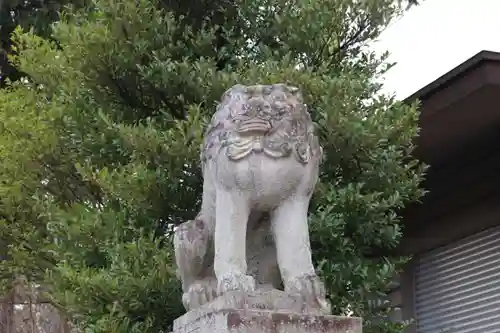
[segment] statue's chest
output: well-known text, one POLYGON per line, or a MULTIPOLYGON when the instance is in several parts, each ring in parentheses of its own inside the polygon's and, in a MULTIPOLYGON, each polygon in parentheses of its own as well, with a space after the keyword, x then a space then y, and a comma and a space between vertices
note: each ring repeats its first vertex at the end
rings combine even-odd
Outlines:
POLYGON ((308 166, 297 162, 294 158, 286 158, 272 159, 263 154, 254 153, 247 158, 236 161, 229 160, 226 155, 221 154, 214 159, 209 168, 204 169, 210 173, 205 175, 211 177, 224 188, 229 191, 236 190, 240 192, 244 192, 252 208, 263 211, 271 209, 281 202, 300 185, 308 171, 308 166))

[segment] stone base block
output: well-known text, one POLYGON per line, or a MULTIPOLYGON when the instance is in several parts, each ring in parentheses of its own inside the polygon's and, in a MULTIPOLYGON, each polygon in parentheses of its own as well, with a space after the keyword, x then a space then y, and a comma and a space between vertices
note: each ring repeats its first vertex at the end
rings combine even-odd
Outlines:
POLYGON ((211 311, 192 311, 174 321, 174 333, 327 333, 362 333, 362 321, 360 318, 307 314, 300 314, 283 311, 275 311, 251 309, 244 309, 240 310, 232 309, 215 309, 211 311))

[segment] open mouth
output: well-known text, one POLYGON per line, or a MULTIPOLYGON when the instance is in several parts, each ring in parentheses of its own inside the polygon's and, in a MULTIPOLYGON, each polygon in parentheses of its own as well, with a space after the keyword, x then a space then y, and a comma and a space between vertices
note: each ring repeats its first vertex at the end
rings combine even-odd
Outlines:
POLYGON ((267 132, 271 129, 271 125, 270 122, 259 119, 251 119, 249 120, 241 121, 238 125, 236 131, 241 134, 250 133, 256 133, 263 134, 267 132))

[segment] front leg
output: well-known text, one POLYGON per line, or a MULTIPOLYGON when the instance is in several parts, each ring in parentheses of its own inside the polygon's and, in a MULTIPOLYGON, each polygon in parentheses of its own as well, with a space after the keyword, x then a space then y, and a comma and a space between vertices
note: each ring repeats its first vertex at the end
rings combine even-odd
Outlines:
POLYGON ((330 306, 326 299, 324 285, 317 276, 313 265, 310 244, 307 213, 310 197, 302 196, 293 196, 281 203, 274 212, 272 216, 272 225, 276 246, 278 263, 285 287, 285 293, 300 295, 304 300, 308 304, 327 314, 330 314, 330 306))
POLYGON ((218 291, 219 295, 223 294, 229 291, 234 291, 253 292, 255 289, 255 281, 252 276, 247 276, 246 249, 246 233, 249 214, 249 202, 248 198, 244 193, 237 191, 228 191, 223 188, 217 188, 215 240, 214 245, 215 249, 214 268, 218 283, 218 291))

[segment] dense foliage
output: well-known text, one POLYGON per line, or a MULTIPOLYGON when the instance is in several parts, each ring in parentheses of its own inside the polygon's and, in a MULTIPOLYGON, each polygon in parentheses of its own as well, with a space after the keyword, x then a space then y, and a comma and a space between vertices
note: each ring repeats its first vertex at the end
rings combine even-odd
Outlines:
POLYGON ((14 81, 27 74, 21 71, 8 61, 9 54, 13 54, 11 35, 17 26, 19 26, 25 29, 32 29, 34 33, 47 38, 51 37, 51 23, 59 19, 59 14, 65 5, 71 4, 80 7, 85 6, 86 0, 0 0, 0 87, 4 87, 8 80, 14 81))
POLYGON ((389 67, 384 56, 377 56, 367 46, 407 5, 389 0, 279 0, 203 1, 97 0, 82 9, 68 10, 52 28, 51 40, 20 29, 15 31, 13 64, 28 76, 0 92, 0 191, 0 239, 8 245, 8 259, 0 266, 3 282, 21 276, 46 286, 54 303, 72 316, 76 325, 87 328, 88 332, 167 332, 172 320, 183 312, 172 260, 170 226, 195 217, 201 195, 201 176, 198 159, 204 127, 222 93, 234 83, 251 84, 285 82, 301 87, 319 130, 325 153, 321 177, 311 208, 311 227, 314 256, 324 278, 336 314, 351 312, 364 318, 365 332, 400 332, 401 325, 384 320, 388 309, 373 306, 373 298, 383 294, 405 258, 368 256, 375 249, 394 249, 402 235, 397 212, 406 204, 419 199, 422 193, 418 187, 423 171, 410 156, 413 138, 417 133, 417 110, 381 94, 377 80, 389 67))

